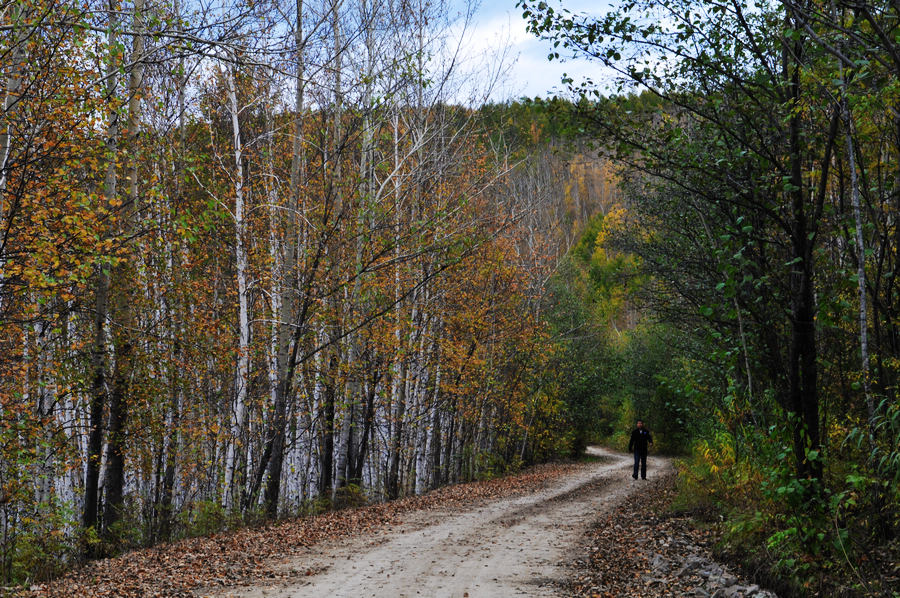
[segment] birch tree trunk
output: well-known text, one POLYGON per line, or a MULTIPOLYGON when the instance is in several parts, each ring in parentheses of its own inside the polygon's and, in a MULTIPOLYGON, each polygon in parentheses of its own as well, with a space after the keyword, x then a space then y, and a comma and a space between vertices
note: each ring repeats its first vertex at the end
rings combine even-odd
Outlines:
MULTIPOLYGON (((113 335, 114 361, 113 387, 110 397, 110 412, 107 466, 107 504, 104 510, 104 527, 108 529, 121 519, 124 499, 126 438, 125 434, 128 412, 128 400, 135 356, 135 294, 136 284, 133 266, 136 251, 129 251, 128 258, 120 260, 114 267, 110 288, 115 291, 111 296, 111 313, 118 324, 113 335)), ((128 190, 128 199, 122 208, 121 232, 124 240, 131 246, 140 209, 138 182, 138 137, 141 120, 141 97, 143 88, 144 32, 144 0, 135 0, 133 6, 132 26, 134 30, 128 90, 128 109, 126 133, 129 151, 128 190)))
POLYGON ((441 450, 442 434, 440 401, 441 393, 441 378, 442 374, 440 345, 437 339, 442 327, 442 322, 439 318, 435 333, 435 364, 436 371, 435 376, 433 396, 430 450, 429 458, 430 462, 431 476, 429 482, 429 488, 434 489, 441 485, 441 450))
MULTIPOLYGON (((286 227, 284 231, 285 255, 281 279, 280 314, 276 319, 278 328, 277 351, 277 371, 273 413, 271 458, 265 500, 269 516, 274 518, 277 514, 283 466, 286 424, 286 416, 294 372, 294 367, 291 361, 291 342, 295 336, 291 325, 296 319, 296 299, 298 288, 297 263, 299 236, 299 225, 300 197, 305 176, 305 164, 303 144, 305 73, 303 27, 303 0, 295 0, 296 24, 294 34, 296 61, 292 151, 289 193, 286 209, 286 227)), ((300 341, 297 335, 295 344, 300 341)))
MULTIPOLYGON (((406 360, 402 350, 403 306, 401 300, 401 288, 400 261, 402 237, 402 203, 399 174, 394 179, 394 279, 394 339, 398 353, 393 359, 391 382, 391 404, 388 408, 391 428, 391 437, 389 449, 389 461, 386 484, 386 495, 392 499, 399 495, 399 485, 400 447, 402 436, 406 397, 405 396, 406 360)), ((394 171, 400 173, 400 107, 395 107, 393 122, 393 145, 394 171)))
MULTIPOLYGON (((165 462, 162 493, 160 504, 158 538, 165 541, 170 538, 177 459, 180 443, 180 434, 183 392, 180 377, 180 371, 183 357, 181 340, 184 336, 183 311, 179 308, 177 315, 173 313, 170 317, 174 320, 170 326, 169 336, 172 347, 172 362, 170 366, 170 411, 167 428, 170 432, 165 462)), ((174 198, 181 198, 184 170, 183 154, 186 148, 185 109, 185 90, 187 83, 185 72, 185 61, 183 56, 179 58, 176 97, 176 103, 178 111, 178 144, 175 150, 174 177, 175 181, 174 198)), ((167 248, 174 287, 178 288, 182 262, 179 258, 179 250, 170 243, 167 248)), ((174 5, 175 16, 179 33, 182 28, 181 4, 180 0, 175 0, 174 5)))
MULTIPOLYGON (((868 303, 866 285, 866 252, 863 227, 863 219, 860 198, 859 180, 857 169, 854 136, 854 123, 848 99, 848 76, 845 70, 845 65, 841 60, 839 56, 839 82, 841 94, 840 102, 841 114, 844 125, 845 148, 847 153, 851 200, 855 224, 855 230, 859 308, 858 316, 863 388, 867 411, 870 441, 875 437, 875 408, 871 385, 871 372, 869 354, 868 323, 868 303)), ((831 9, 835 22, 844 22, 839 14, 833 0, 831 1, 831 9)))
MULTIPOLYGON (((91 363, 92 377, 89 412, 89 434, 86 463, 84 499, 82 521, 85 528, 96 527, 98 522, 99 488, 103 442, 103 414, 106 401, 106 353, 107 349, 106 324, 109 307, 109 263, 99 263, 95 269, 94 312, 94 328, 91 363)), ((119 114, 117 109, 110 109, 106 140, 106 171, 103 186, 103 196, 108 209, 114 212, 117 190, 117 178, 116 163, 118 159, 119 129, 119 114)), ((115 98, 117 91, 120 58, 118 54, 118 12, 111 9, 109 20, 107 82, 106 97, 115 98)), ((88 546, 87 550, 90 555, 93 548, 88 546)))
MULTIPOLYGON (((362 313, 360 302, 360 292, 368 278, 363 272, 363 258, 367 212, 375 187, 373 167, 374 155, 374 137, 372 129, 372 99, 375 71, 374 25, 376 20, 376 6, 369 7, 367 0, 360 0, 360 18, 364 31, 364 42, 366 57, 366 65, 363 76, 362 117, 358 195, 356 210, 355 274, 352 286, 344 306, 351 319, 362 313)), ((337 487, 341 488, 350 483, 359 484, 355 464, 358 448, 359 413, 362 383, 358 363, 360 356, 360 335, 354 332, 348 336, 346 397, 347 409, 341 433, 341 450, 337 464, 337 487)))
MULTIPOLYGON (((24 25, 28 18, 27 3, 16 1, 8 7, 9 15, 4 15, 4 21, 10 23, 16 33, 11 43, 11 50, 9 54, 9 66, 4 88, 2 123, 0 127, 0 232, 0 242, 6 237, 8 228, 7 218, 11 207, 6 200, 13 129, 13 120, 17 106, 21 100, 21 68, 26 58, 25 43, 27 34, 24 25)), ((3 295, 2 290, 5 259, 0 253, 0 314, 3 307, 3 295)), ((2 242, 0 246, 5 247, 6 243, 2 242)))
MULTIPOLYGON (((337 228, 344 207, 341 189, 343 132, 343 115, 342 62, 343 56, 340 12, 341 0, 333 0, 332 7, 333 59, 332 63, 334 84, 333 95, 334 102, 331 145, 326 170, 332 197, 326 199, 324 226, 330 226, 329 219, 334 218, 333 226, 337 228)), ((326 376, 327 380, 322 411, 324 415, 323 436, 320 446, 320 480, 319 493, 320 497, 331 497, 333 480, 335 416, 336 416, 336 378, 338 366, 340 362, 337 356, 337 344, 340 334, 336 332, 330 335, 331 355, 326 376)))
POLYGON ((233 507, 238 454, 243 447, 243 431, 249 378, 250 356, 249 352, 250 338, 248 284, 247 278, 248 258, 245 246, 246 232, 244 194, 243 147, 239 119, 239 109, 233 68, 230 64, 225 70, 225 75, 228 109, 231 119, 234 154, 235 236, 235 252, 239 307, 239 331, 238 360, 235 381, 235 398, 231 416, 230 435, 225 464, 225 484, 223 494, 223 505, 228 511, 233 507))
POLYGON ((843 116, 845 123, 845 141, 848 158, 848 168, 850 177, 851 199, 854 216, 856 232, 855 236, 856 244, 859 309, 858 315, 862 372, 862 380, 871 437, 874 437, 875 415, 875 405, 872 397, 868 334, 868 308, 865 265, 866 261, 866 253, 863 232, 863 221, 853 135, 853 121, 846 95, 846 83, 842 82, 844 86, 844 96, 841 101, 843 116))
POLYGON ((393 428, 390 450, 390 462, 386 487, 388 498, 394 499, 400 496, 399 478, 403 432, 404 428, 403 424, 405 415, 406 403, 406 392, 407 360, 401 357, 396 365, 395 375, 393 383, 394 402, 394 412, 392 416, 393 428))

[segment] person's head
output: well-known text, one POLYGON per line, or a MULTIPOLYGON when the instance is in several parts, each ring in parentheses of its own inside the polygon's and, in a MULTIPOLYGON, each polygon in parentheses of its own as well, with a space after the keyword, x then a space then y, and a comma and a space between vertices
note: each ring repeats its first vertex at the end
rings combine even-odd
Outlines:
POLYGON ((638 419, 636 423, 637 428, 639 429, 643 428, 643 420, 638 419))

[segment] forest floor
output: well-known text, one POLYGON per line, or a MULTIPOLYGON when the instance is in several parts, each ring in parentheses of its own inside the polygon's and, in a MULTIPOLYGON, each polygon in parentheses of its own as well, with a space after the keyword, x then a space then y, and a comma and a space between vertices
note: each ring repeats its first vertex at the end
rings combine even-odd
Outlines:
POLYGON ((539 466, 518 475, 444 488, 425 495, 367 507, 343 510, 266 526, 181 541, 92 563, 53 582, 32 586, 23 596, 279 598, 322 597, 400 597, 617 596, 645 596, 770 597, 774 595, 745 582, 710 557, 708 539, 684 517, 673 516, 668 506, 672 496, 673 467, 670 460, 651 456, 648 466, 650 481, 631 480, 631 457, 592 446, 588 462, 539 466))

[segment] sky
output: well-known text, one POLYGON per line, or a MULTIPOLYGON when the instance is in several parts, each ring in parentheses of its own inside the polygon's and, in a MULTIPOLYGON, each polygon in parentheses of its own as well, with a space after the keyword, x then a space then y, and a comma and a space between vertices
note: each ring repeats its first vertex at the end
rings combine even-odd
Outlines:
MULTIPOLYGON (((555 90, 563 92, 564 88, 560 81, 565 72, 577 81, 584 76, 601 79, 601 70, 598 64, 584 60, 548 61, 547 55, 553 48, 550 42, 540 40, 526 31, 526 24, 521 9, 517 8, 514 0, 482 0, 475 13, 463 52, 471 59, 477 61, 496 55, 502 48, 507 47, 506 61, 509 67, 506 77, 492 94, 492 100, 500 101, 522 97, 548 97, 555 90)), ((571 11, 598 14, 606 2, 579 0, 566 0, 564 4, 571 11)), ((551 7, 559 8, 558 1, 550 0, 551 7)))

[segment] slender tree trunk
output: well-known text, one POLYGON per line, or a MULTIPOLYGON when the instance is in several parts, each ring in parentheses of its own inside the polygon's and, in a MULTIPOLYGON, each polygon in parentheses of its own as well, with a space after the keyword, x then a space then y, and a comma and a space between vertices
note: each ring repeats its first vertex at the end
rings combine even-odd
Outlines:
POLYGON ((104 510, 104 527, 109 534, 115 524, 121 519, 124 500, 126 429, 128 411, 127 406, 127 396, 130 374, 133 367, 133 345, 129 339, 121 339, 116 345, 115 360, 109 406, 109 437, 107 448, 106 503, 104 510))
MULTIPOLYGON (((790 406, 797 419, 794 423, 794 453, 799 477, 820 479, 822 473, 821 460, 808 458, 809 451, 820 450, 818 390, 817 385, 817 351, 815 333, 815 317, 813 243, 815 229, 809 222, 805 202, 806 189, 803 178, 803 165, 800 115, 793 109, 789 121, 790 174, 793 226, 792 237, 793 261, 791 278, 792 298, 792 326, 790 356, 790 406)), ((789 73, 791 109, 800 105, 800 64, 804 56, 803 40, 785 41, 785 68, 789 73)), ((799 31, 803 30, 802 25, 788 21, 799 31)))
POLYGON ((333 477, 335 408, 335 382, 332 376, 338 365, 338 360, 333 353, 327 367, 328 371, 325 375, 326 379, 324 392, 321 418, 323 422, 322 438, 320 448, 320 469, 319 496, 323 498, 330 498, 332 493, 333 477))
MULTIPOLYGON (((108 263, 101 263, 95 267, 94 316, 94 334, 92 350, 92 375, 88 448, 85 478, 85 489, 82 522, 85 528, 97 527, 99 514, 99 488, 104 430, 103 422, 107 396, 106 382, 107 352, 106 324, 109 310, 110 275, 108 263)), ((106 156, 107 162, 103 188, 104 199, 108 208, 112 210, 117 195, 117 177, 116 164, 118 157, 119 131, 119 112, 111 108, 107 127, 106 156)), ((107 84, 106 97, 114 98, 117 92, 118 76, 120 58, 118 54, 118 11, 110 10, 108 49, 107 84)))
POLYGON ((108 274, 104 271, 103 266, 98 266, 96 270, 94 333, 92 353, 92 371, 91 398, 89 410, 89 430, 82 523, 86 529, 97 525, 99 494, 99 481, 101 466, 101 453, 103 446, 103 413, 106 400, 106 320, 108 309, 108 274))
MULTIPOLYGON (((52 422, 54 418, 54 402, 51 389, 52 371, 48 366, 47 354, 49 350, 50 338, 49 323, 42 318, 33 324, 35 354, 31 360, 26 359, 25 362, 31 361, 34 365, 34 374, 29 385, 33 385, 35 395, 35 415, 41 428, 41 438, 37 448, 37 464, 34 471, 34 482, 35 502, 39 504, 48 503, 52 497, 53 487, 53 468, 51 464, 53 459, 52 445, 53 441, 52 422)), ((27 349, 29 335, 23 335, 27 349)))
MULTIPOLYGON (((172 414, 167 427, 169 431, 169 440, 166 453, 165 467, 159 517, 159 539, 164 541, 169 540, 171 533, 172 509, 176 470, 176 461, 179 448, 181 404, 180 388, 176 386, 173 390, 172 405, 172 414)), ((180 346, 176 343, 174 354, 175 362, 181 362, 180 346)))
POLYGON ((377 365, 372 370, 372 376, 369 382, 367 393, 365 408, 363 415, 363 428, 360 437, 360 444, 356 456, 356 461, 354 465, 353 470, 349 477, 351 483, 362 484, 363 471, 375 417, 375 399, 377 392, 378 385, 381 375, 377 365))
POLYGON ((239 330, 238 361, 235 380, 235 399, 231 415, 230 438, 226 455, 225 472, 225 484, 223 494, 223 506, 227 509, 231 509, 234 502, 235 484, 238 456, 243 447, 243 429, 249 380, 250 358, 250 346, 249 304, 247 275, 248 265, 248 257, 245 245, 246 235, 243 156, 242 136, 239 121, 239 109, 233 67, 229 64, 225 69, 228 107, 231 119, 234 152, 235 232, 236 272, 238 287, 239 313, 239 330))
POLYGON ((431 434, 430 449, 430 464, 431 476, 428 484, 430 488, 435 488, 440 485, 441 475, 441 434, 442 430, 441 423, 440 394, 441 374, 440 351, 436 350, 436 370, 434 386, 434 394, 432 410, 431 434))
POLYGON ((451 467, 454 457, 453 451, 455 438, 457 432, 456 399, 455 395, 451 395, 451 399, 447 410, 449 421, 447 428, 446 438, 444 442, 444 453, 443 460, 444 466, 441 472, 441 484, 447 484, 453 481, 452 475, 454 470, 451 467))
POLYGON ((856 168, 855 147, 853 139, 853 121, 846 95, 846 83, 842 78, 843 96, 841 101, 843 118, 845 125, 845 138, 851 189, 851 198, 856 228, 856 244, 859 311, 859 331, 862 372, 862 381, 868 417, 870 438, 874 438, 875 430, 875 408, 871 386, 871 374, 869 354, 868 329, 868 306, 866 286, 866 274, 865 267, 866 259, 862 212, 860 199, 859 182, 856 168))
POLYGON ((340 442, 336 465, 336 488, 339 489, 348 486, 351 473, 352 465, 355 461, 356 457, 357 443, 356 438, 358 425, 356 404, 358 400, 353 394, 346 397, 347 411, 343 420, 341 429, 340 442))
MULTIPOLYGON (((277 518, 279 496, 281 492, 281 471, 283 466, 288 397, 281 392, 280 380, 287 362, 287 347, 282 348, 281 343, 288 333, 282 318, 291 318, 291 314, 285 313, 285 301, 290 313, 291 284, 288 273, 294 270, 293 262, 288 269, 285 254, 295 251, 293 227, 280 226, 281 215, 277 205, 278 199, 274 182, 277 178, 274 161, 274 152, 272 115, 266 110, 266 135, 269 141, 267 184, 270 210, 270 253, 272 261, 271 311, 272 319, 269 365, 270 394, 273 407, 273 415, 268 427, 268 433, 272 438, 272 455, 269 467, 270 471, 265 498, 267 513, 270 518, 277 518)), ((285 207, 291 222, 292 200, 289 198, 285 207)))
MULTIPOLYGON (((9 161, 12 144, 13 126, 12 122, 15 114, 17 105, 21 102, 21 68, 26 60, 26 51, 24 46, 26 42, 27 30, 21 25, 27 21, 30 13, 27 8, 27 2, 15 1, 9 7, 8 21, 12 26, 15 33, 10 44, 8 77, 6 77, 3 104, 2 125, 0 125, 0 231, 7 231, 7 214, 9 207, 5 204, 9 173, 9 161)), ((0 272, 2 272, 4 263, 0 256, 0 272)))
POLYGON ((390 462, 387 483, 387 494, 389 498, 394 499, 398 497, 400 492, 399 477, 402 449, 401 445, 406 404, 406 387, 407 365, 405 358, 401 360, 397 369, 395 383, 396 393, 394 402, 393 427, 393 435, 390 448, 390 462))
MULTIPOLYGON (((180 435, 182 404, 182 391, 180 375, 183 359, 181 339, 184 335, 184 329, 181 309, 176 316, 170 306, 170 318, 174 319, 169 335, 172 346, 172 363, 170 363, 170 396, 171 410, 167 428, 169 433, 159 517, 159 539, 165 541, 170 540, 177 459, 180 443, 180 435)), ((186 78, 184 57, 179 57, 176 98, 178 113, 178 144, 175 149, 174 170, 175 191, 174 196, 177 201, 181 199, 184 170, 183 154, 185 150, 186 132, 184 119, 186 78)), ((179 288, 181 265, 179 257, 179 249, 170 243, 168 249, 173 288, 179 288)), ((181 32, 181 0, 175 0, 174 5, 177 28, 181 32)))
MULTIPOLYGON (((374 37, 373 32, 374 14, 370 14, 368 1, 362 0, 360 6, 360 19, 363 28, 366 53, 366 64, 362 102, 362 118, 357 215, 356 219, 355 270, 356 274, 345 307, 351 319, 357 316, 361 291, 367 278, 362 272, 367 208, 371 201, 375 184, 373 168, 374 142, 371 117, 373 85, 375 72, 374 37)), ((342 450, 338 460, 338 488, 345 487, 354 476, 360 413, 361 375, 357 362, 360 356, 360 334, 352 333, 347 340, 347 383, 346 387, 347 413, 342 430, 342 450)))
MULTIPOLYGON (((333 66, 334 88, 334 105, 331 147, 329 159, 331 191, 333 195, 331 201, 331 217, 335 219, 335 228, 343 210, 341 183, 342 166, 341 161, 341 151, 343 140, 342 42, 340 15, 341 0, 332 0, 333 66)), ((319 495, 323 497, 331 497, 333 481, 336 386, 335 379, 339 362, 336 353, 333 353, 329 361, 323 408, 324 424, 320 458, 321 462, 319 495)), ((332 338, 332 351, 337 352, 336 341, 339 335, 332 338)))
MULTIPOLYGON (((126 433, 128 410, 128 398, 134 365, 135 287, 131 255, 114 266, 110 289, 114 291, 110 299, 111 314, 117 323, 113 339, 115 365, 110 398, 109 440, 107 449, 107 499, 104 514, 104 527, 108 528, 121 519, 124 500, 126 433)), ((135 235, 136 219, 140 213, 138 181, 138 140, 141 118, 141 96, 143 87, 144 21, 144 0, 135 0, 133 7, 133 26, 134 31, 128 92, 128 117, 126 131, 129 152, 128 187, 128 201, 122 208, 122 237, 126 240, 135 235)))
POLYGON ((294 335, 291 326, 296 316, 297 273, 298 231, 300 204, 305 167, 303 144, 304 76, 303 0, 296 0, 295 6, 296 14, 295 40, 296 67, 293 139, 289 194, 286 213, 285 256, 281 284, 280 314, 278 323, 277 378, 273 418, 270 433, 272 446, 265 500, 268 517, 277 517, 284 457, 286 415, 291 397, 291 379, 294 375, 295 351, 293 361, 291 355, 292 338, 295 346, 300 342, 300 337, 294 335))

